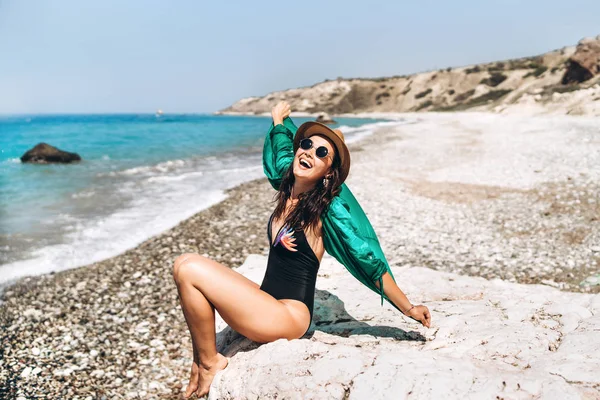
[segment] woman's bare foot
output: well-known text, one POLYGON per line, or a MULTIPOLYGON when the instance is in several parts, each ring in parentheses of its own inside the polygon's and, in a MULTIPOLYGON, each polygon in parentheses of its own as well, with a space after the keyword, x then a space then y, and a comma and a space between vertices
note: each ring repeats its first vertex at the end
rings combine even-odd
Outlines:
POLYGON ((207 366, 199 365, 193 362, 192 369, 192 375, 190 379, 190 383, 187 388, 185 397, 188 398, 196 390, 197 397, 200 398, 204 396, 209 392, 210 386, 217 372, 226 368, 228 364, 228 359, 218 352, 213 363, 207 366))
POLYGON ((194 361, 191 368, 191 371, 189 383, 184 396, 187 399, 196 391, 198 387, 199 367, 198 362, 194 361))

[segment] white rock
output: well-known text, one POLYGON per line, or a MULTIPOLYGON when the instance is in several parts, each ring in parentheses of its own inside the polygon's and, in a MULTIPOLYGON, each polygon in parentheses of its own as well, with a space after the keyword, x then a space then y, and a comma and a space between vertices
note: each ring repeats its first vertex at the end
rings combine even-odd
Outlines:
POLYGON ((32 371, 32 368, 30 367, 25 367, 20 376, 24 378, 28 377, 32 371))
POLYGON ((586 282, 592 284, 598 283, 600 280, 597 276, 590 276, 585 279, 586 282))
MULTIPOLYGON (((495 398, 500 392, 504 398, 581 398, 600 382, 600 343, 596 338, 600 325, 600 317, 594 316, 592 310, 600 307, 600 296, 565 292, 543 285, 522 285, 496 279, 489 281, 482 278, 465 276, 419 267, 392 269, 401 288, 415 305, 424 300, 432 315, 432 326, 428 329, 411 319, 402 316, 387 302, 381 308, 379 297, 351 276, 344 267, 326 255, 320 267, 327 275, 318 277, 314 318, 310 333, 304 338, 289 341, 282 339, 256 347, 250 340, 229 329, 217 313, 217 346, 220 352, 231 357, 228 367, 216 375, 209 395, 209 399, 281 398, 342 398, 347 391, 350 399, 371 399, 398 398, 431 399, 495 398)), ((262 280, 267 257, 251 254, 237 271, 258 283, 262 280)))
POLYGON ((43 314, 42 311, 32 308, 25 310, 23 313, 24 316, 29 317, 36 319, 40 318, 43 314))
POLYGON ((99 369, 92 371, 90 374, 90 376, 95 377, 101 377, 105 374, 104 370, 100 369, 99 369))
POLYGON ((164 341, 160 339, 154 339, 150 341, 150 345, 153 349, 157 350, 161 350, 165 349, 164 341))
POLYGON ((155 381, 151 381, 148 386, 150 390, 151 389, 155 389, 163 387, 163 385, 159 382, 155 381))

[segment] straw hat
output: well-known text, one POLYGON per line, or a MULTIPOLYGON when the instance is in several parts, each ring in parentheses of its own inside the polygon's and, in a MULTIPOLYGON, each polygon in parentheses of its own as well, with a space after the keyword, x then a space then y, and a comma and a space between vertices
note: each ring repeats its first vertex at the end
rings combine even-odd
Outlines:
POLYGON ((324 124, 314 121, 309 121, 301 124, 295 135, 293 146, 294 152, 295 154, 302 139, 317 134, 322 135, 330 139, 335 145, 337 153, 340 159, 340 184, 344 182, 348 175, 350 167, 350 154, 345 142, 343 133, 338 129, 333 130, 324 124))

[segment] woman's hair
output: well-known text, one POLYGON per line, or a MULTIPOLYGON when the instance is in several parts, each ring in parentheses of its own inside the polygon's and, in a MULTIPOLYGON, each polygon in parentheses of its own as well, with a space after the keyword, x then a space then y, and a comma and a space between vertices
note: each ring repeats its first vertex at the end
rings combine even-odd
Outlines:
MULTIPOLYGON (((313 188, 298 195, 298 201, 292 210, 288 215, 284 224, 294 227, 299 226, 305 229, 309 229, 316 230, 321 214, 327 210, 333 198, 340 193, 341 189, 340 174, 340 160, 336 150, 330 172, 325 176, 330 176, 327 180, 327 185, 323 186, 323 179, 319 179, 313 188)), ((291 191, 295 181, 292 162, 283 177, 278 191, 273 202, 277 202, 273 218, 278 219, 284 213, 287 200, 291 195, 291 191)))

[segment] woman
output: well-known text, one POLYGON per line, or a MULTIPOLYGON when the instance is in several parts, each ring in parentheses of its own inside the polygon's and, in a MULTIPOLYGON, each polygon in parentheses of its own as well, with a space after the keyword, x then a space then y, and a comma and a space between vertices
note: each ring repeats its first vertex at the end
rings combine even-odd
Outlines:
MULTIPOLYGON (((269 220, 267 233, 270 249, 266 273, 260 286, 237 272, 217 262, 197 254, 185 253, 175 260, 173 274, 176 283, 183 312, 192 337, 194 359, 191 370, 190 381, 185 394, 186 399, 195 391, 199 397, 207 394, 215 374, 227 366, 228 359, 216 351, 215 308, 230 327, 253 341, 265 343, 284 338, 290 340, 302 337, 308 330, 312 319, 316 276, 325 250, 324 239, 332 240, 324 236, 322 217, 341 190, 341 186, 349 173, 350 157, 342 133, 315 122, 307 122, 299 127, 293 142, 293 150, 274 150, 290 159, 278 162, 280 173, 276 185, 269 179, 278 190, 276 199, 277 205, 269 220)), ((375 285, 384 297, 403 313, 429 327, 431 318, 427 307, 412 305, 395 283, 389 272, 379 276, 380 283, 375 285)), ((282 147, 291 146, 291 132, 282 124, 290 113, 290 105, 281 101, 272 110, 273 128, 270 134, 284 133, 290 138, 290 142, 283 142, 282 147)))

